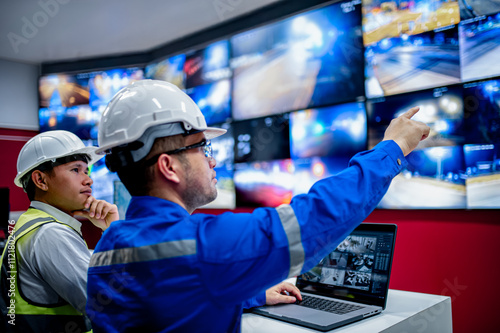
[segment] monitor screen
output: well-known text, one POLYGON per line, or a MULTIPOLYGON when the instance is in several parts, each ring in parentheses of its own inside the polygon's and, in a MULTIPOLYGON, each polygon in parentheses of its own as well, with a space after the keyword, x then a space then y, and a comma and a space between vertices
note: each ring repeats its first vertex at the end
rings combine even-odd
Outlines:
POLYGON ((294 176, 293 194, 294 196, 300 194, 307 193, 314 184, 315 183, 320 180, 334 175, 348 167, 348 165, 350 158, 346 156, 341 156, 339 157, 315 157, 293 160, 294 170, 293 178, 294 176))
POLYGON ((184 65, 185 81, 185 87, 189 88, 217 81, 230 78, 231 72, 229 65, 229 43, 226 39, 212 44, 202 49, 193 52, 187 53, 184 65))
POLYGON ((366 112, 364 104, 358 102, 307 110, 299 111, 290 113, 290 141, 291 156, 293 159, 317 156, 345 156, 350 157, 359 152, 366 149, 367 139, 367 125, 366 112))
POLYGON ((465 167, 463 150, 462 146, 447 146, 445 147, 435 147, 416 150, 409 154, 406 158, 408 162, 408 167, 403 170, 399 175, 394 178, 387 192, 379 204, 378 208, 399 209, 461 209, 466 208, 465 167))
POLYGON ((113 193, 113 203, 117 206, 120 220, 124 220, 125 219, 126 213, 129 203, 131 199, 131 195, 130 194, 122 182, 118 180, 114 180, 113 183, 114 192, 113 193))
POLYGON ((366 96, 370 98, 390 95, 456 83, 460 83, 460 62, 458 38, 458 29, 455 25, 446 28, 414 35, 404 35, 384 39, 365 47, 365 74, 366 96))
POLYGON ((231 89, 231 80, 222 80, 216 82, 190 88, 185 91, 193 100, 198 106, 205 117, 207 125, 224 122, 231 117, 230 103, 231 89))
POLYGON ((103 158, 98 161, 89 167, 90 172, 89 174, 93 181, 92 188, 92 194, 95 198, 100 200, 104 200, 108 202, 114 202, 114 182, 119 181, 119 177, 116 173, 109 171, 105 164, 105 158, 103 158))
POLYGON ((114 95, 120 90, 136 80, 140 80, 144 78, 144 72, 142 68, 118 68, 105 71, 98 71, 79 75, 82 76, 87 75, 89 82, 89 86, 90 96, 89 103, 91 107, 96 108, 103 105, 107 105, 114 95))
POLYGON ((500 143, 500 79, 487 81, 468 83, 464 85, 463 89, 465 110, 465 130, 467 137, 466 143, 500 143))
POLYGON ((276 159, 285 159, 290 158, 289 121, 287 113, 281 116, 272 116, 236 122, 233 122, 233 133, 235 142, 234 149, 234 159, 235 163, 273 160, 276 159))
POLYGON ((47 108, 39 108, 39 120, 40 132, 43 132, 51 130, 66 130, 73 133, 83 140, 97 139, 97 125, 101 116, 101 112, 94 110, 87 104, 85 105, 77 105, 70 107, 55 106, 47 108))
POLYGON ((145 71, 145 78, 148 79, 161 80, 169 82, 175 85, 181 89, 185 89, 185 77, 183 69, 185 61, 185 54, 180 54, 163 60, 158 62, 152 63, 146 66, 145 71))
POLYGON ((481 17, 461 22, 460 27, 460 49, 461 71, 462 82, 468 81, 500 75, 500 66, 498 66, 498 50, 500 46, 500 38, 498 38, 500 31, 500 13, 495 15, 487 17, 481 17))
POLYGON ((58 108, 63 107, 65 108, 77 105, 89 104, 89 95, 88 78, 77 75, 53 74, 51 75, 41 76, 39 80, 39 108, 58 108))
POLYGON ((232 103, 233 119, 239 120, 338 103, 356 100, 358 96, 364 96, 363 77, 363 59, 361 25, 361 0, 354 0, 349 2, 337 3, 236 35, 231 38, 232 55, 231 66, 233 70, 233 96, 232 103))
POLYGON ((500 144, 491 144, 477 145, 469 144, 464 146, 465 161, 467 177, 466 181, 467 197, 467 208, 500 208, 500 144))
POLYGON ((286 204, 290 203, 293 193, 293 188, 295 181, 293 173, 294 169, 292 160, 287 159, 285 160, 279 160, 263 162, 243 163, 235 164, 234 175, 234 181, 236 192, 236 205, 239 207, 258 207, 263 206, 272 207, 276 207, 282 204, 286 204))
POLYGON ((443 27, 459 23, 460 19, 459 5, 457 0, 430 0, 408 1, 378 0, 372 1, 363 1, 363 36, 365 45, 370 45, 386 38, 398 37, 402 35, 414 35, 426 32, 443 27))
POLYGON ((420 142, 417 148, 461 145, 465 143, 464 118, 463 93, 461 84, 456 86, 443 87, 411 93, 392 96, 372 100, 367 102, 368 124, 368 132, 369 148, 373 147, 383 139, 385 131, 391 120, 407 111, 412 107, 419 106, 420 110, 412 119, 423 122, 428 125, 431 129, 429 136, 426 140, 420 142))
POLYGON ((236 200, 235 187, 233 177, 234 151, 234 139, 231 125, 228 123, 214 125, 214 127, 226 129, 227 133, 211 140, 212 143, 213 157, 217 163, 215 169, 217 182, 216 186, 218 194, 217 198, 212 202, 202 207, 205 208, 215 208, 234 209, 236 206, 236 200))
POLYGON ((496 1, 469 0, 459 0, 460 15, 461 19, 465 20, 486 15, 489 15, 500 12, 500 3, 496 1))

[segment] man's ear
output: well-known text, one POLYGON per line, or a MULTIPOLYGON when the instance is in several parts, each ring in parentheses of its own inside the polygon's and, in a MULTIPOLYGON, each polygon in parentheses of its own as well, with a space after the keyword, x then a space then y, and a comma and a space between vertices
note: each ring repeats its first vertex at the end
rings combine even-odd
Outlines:
POLYGON ((36 187, 43 191, 47 191, 48 190, 47 179, 47 174, 39 170, 35 170, 31 175, 31 178, 36 187))
POLYGON ((179 172, 181 169, 181 164, 178 159, 175 158, 170 155, 166 154, 162 154, 158 159, 156 166, 159 173, 166 179, 177 184, 181 182, 179 172))

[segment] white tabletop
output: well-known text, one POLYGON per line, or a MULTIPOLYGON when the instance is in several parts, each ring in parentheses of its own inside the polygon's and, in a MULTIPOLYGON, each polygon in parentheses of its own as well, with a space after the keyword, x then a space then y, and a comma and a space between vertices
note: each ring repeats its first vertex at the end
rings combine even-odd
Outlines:
MULTIPOLYGON (((445 296, 417 293, 390 289, 389 292, 387 306, 385 310, 381 314, 332 330, 335 333, 345 332, 358 333, 375 332, 451 332, 451 301, 450 297, 445 296)), ((248 313, 244 313, 242 321, 242 333, 274 333, 285 332, 289 333, 302 332, 317 332, 317 331, 254 314, 248 313)))

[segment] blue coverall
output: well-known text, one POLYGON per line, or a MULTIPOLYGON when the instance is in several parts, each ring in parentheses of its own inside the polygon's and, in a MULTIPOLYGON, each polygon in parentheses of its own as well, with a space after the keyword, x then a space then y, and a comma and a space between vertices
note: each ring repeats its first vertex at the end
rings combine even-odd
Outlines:
POLYGON ((191 214, 175 203, 155 197, 132 197, 125 220, 114 222, 103 234, 93 254, 89 268, 87 314, 92 322, 94 332, 125 332, 132 330, 139 332, 238 332, 240 328, 243 303, 285 279, 308 271, 333 249, 370 214, 387 190, 393 177, 407 164, 402 152, 394 141, 383 141, 371 150, 360 153, 352 158, 347 169, 334 176, 317 182, 308 193, 294 197, 290 204, 272 208, 259 208, 250 213, 226 213, 219 215, 191 214))

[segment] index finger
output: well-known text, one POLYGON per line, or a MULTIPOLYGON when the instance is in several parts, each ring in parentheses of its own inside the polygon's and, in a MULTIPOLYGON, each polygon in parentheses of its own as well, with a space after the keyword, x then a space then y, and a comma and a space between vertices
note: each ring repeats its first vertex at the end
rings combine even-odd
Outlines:
POLYGON ((402 115, 402 116, 407 118, 410 119, 421 109, 419 108, 421 107, 418 106, 414 107, 409 110, 402 115))

